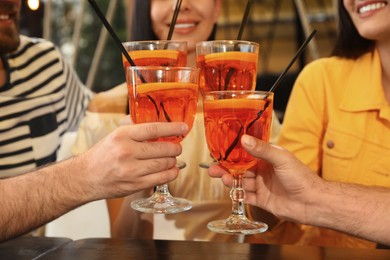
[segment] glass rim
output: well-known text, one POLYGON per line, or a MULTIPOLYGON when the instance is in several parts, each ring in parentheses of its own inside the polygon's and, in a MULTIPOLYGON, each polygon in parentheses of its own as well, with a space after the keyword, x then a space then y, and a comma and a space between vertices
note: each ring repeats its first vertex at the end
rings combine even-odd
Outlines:
POLYGON ((260 44, 256 42, 244 40, 212 40, 210 41, 203 41, 196 43, 196 47, 206 45, 211 45, 215 43, 226 43, 232 45, 239 43, 240 44, 245 44, 255 46, 260 46, 260 44))
POLYGON ((141 41, 125 41, 121 43, 124 45, 132 45, 137 43, 154 44, 158 45, 159 44, 173 43, 177 43, 182 44, 183 42, 186 46, 188 44, 187 41, 173 40, 143 40, 141 41))
POLYGON ((241 94, 266 94, 268 95, 272 93, 273 96, 274 94, 274 92, 263 90, 216 90, 212 91, 208 91, 204 93, 204 96, 211 95, 224 94, 222 93, 231 94, 236 94, 234 93, 241 94))
POLYGON ((190 67, 186 67, 168 66, 128 66, 127 70, 131 71, 150 70, 154 70, 173 71, 197 71, 201 70, 198 68, 190 67))

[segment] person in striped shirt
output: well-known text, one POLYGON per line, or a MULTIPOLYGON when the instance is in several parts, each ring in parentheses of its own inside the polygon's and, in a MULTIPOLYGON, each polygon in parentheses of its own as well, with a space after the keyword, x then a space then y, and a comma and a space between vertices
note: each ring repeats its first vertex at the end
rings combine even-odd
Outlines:
POLYGON ((61 138, 67 130, 75 130, 82 118, 92 96, 92 92, 84 87, 71 67, 52 43, 42 39, 35 39, 19 35, 19 20, 20 0, 0 0, 0 241, 28 232, 85 203, 96 200, 123 196, 170 181, 177 177, 176 158, 181 152, 181 145, 175 144, 144 141, 164 136, 175 136, 185 134, 189 128, 182 123, 160 124, 147 124, 120 127, 109 136, 81 155, 49 167, 40 167, 56 161, 56 153, 60 146, 61 138))
POLYGON ((61 138, 67 131, 77 129, 80 121, 83 117, 93 93, 81 83, 75 72, 52 42, 43 39, 31 38, 19 34, 20 0, 0 1, 0 179, 25 173, 43 165, 56 161, 56 153, 60 146, 61 138))

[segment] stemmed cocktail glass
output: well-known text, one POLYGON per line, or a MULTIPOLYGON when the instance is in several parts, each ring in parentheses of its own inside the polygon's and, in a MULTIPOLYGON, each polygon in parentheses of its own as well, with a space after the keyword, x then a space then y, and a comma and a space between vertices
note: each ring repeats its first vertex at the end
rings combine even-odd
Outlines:
MULTIPOLYGON (((131 119, 135 124, 153 122, 185 122, 191 130, 195 118, 198 98, 198 69, 183 67, 157 67, 151 66, 139 67, 127 67, 127 79, 131 119)), ((167 183, 156 187, 154 194, 148 198, 133 201, 131 205, 136 210, 149 213, 176 213, 188 210, 193 206, 190 201, 180 198, 173 197, 169 192, 167 183)), ((176 136, 160 138, 159 141, 165 141, 179 143, 186 136, 176 136)))
MULTIPOLYGON (((197 66, 200 70, 200 90, 203 96, 204 94, 210 91, 235 90, 255 90, 256 86, 259 52, 259 44, 253 42, 237 40, 217 40, 213 41, 207 41, 201 42, 196 45, 197 66)), ((202 162, 199 166, 203 168, 208 168, 211 164, 215 164, 216 161, 212 162, 202 162)))
POLYGON ((265 223, 251 221, 246 217, 244 204, 245 192, 242 186, 242 180, 244 172, 259 162, 244 150, 241 144, 241 139, 242 135, 247 134, 256 137, 265 141, 269 141, 273 106, 273 92, 251 91, 215 91, 204 93, 203 103, 205 127, 207 144, 213 158, 223 167, 229 170, 232 175, 234 180, 230 195, 233 203, 232 210, 232 214, 227 219, 214 221, 208 224, 208 228, 215 232, 229 234, 254 234, 266 231, 268 227, 265 223))

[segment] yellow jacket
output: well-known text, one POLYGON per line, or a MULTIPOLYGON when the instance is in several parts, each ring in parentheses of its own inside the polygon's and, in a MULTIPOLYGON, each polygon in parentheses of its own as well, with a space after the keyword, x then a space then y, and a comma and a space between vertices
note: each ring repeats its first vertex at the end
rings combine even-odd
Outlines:
MULTIPOLYGON (((326 180, 390 187, 390 107, 385 98, 381 80, 381 64, 378 51, 368 53, 356 60, 345 59, 334 57, 319 59, 306 66, 297 79, 289 100, 282 128, 279 144, 293 153, 303 162, 309 166, 326 180)), ((337 246, 358 246, 362 244, 332 231, 327 231, 305 227, 307 231, 303 238, 309 245, 312 241, 337 246), (321 237, 325 234, 332 234, 327 237, 321 237)))

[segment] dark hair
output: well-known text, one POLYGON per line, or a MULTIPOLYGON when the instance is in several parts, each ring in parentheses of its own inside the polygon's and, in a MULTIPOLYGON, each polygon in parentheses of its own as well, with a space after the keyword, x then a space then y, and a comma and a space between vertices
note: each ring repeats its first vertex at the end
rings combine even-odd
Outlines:
POLYGON ((373 51, 375 46, 375 41, 364 38, 359 34, 350 17, 343 3, 343 0, 339 0, 338 3, 338 29, 339 29, 337 38, 335 46, 332 52, 332 55, 350 59, 356 59, 365 53, 373 51))
MULTIPOLYGON (((158 40, 158 39, 153 30, 152 25, 150 14, 151 5, 149 0, 135 0, 134 2, 132 23, 131 28, 131 34, 130 39, 131 41, 152 40, 158 40)), ((215 24, 212 32, 210 35, 208 40, 214 40, 216 33, 217 25, 215 24)))

